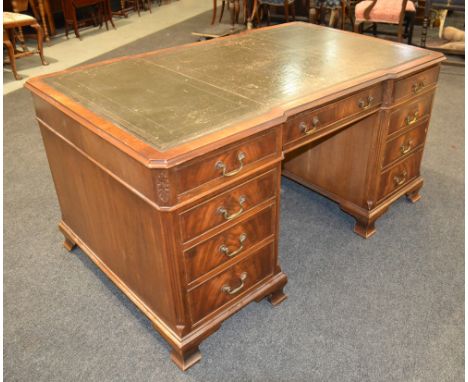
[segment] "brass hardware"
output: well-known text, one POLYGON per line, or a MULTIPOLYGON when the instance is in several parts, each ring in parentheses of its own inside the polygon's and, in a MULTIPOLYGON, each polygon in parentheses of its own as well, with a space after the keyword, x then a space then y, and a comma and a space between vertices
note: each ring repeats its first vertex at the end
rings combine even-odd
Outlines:
POLYGON ((247 277, 247 272, 243 272, 240 276, 240 284, 237 288, 233 289, 228 285, 227 284, 222 287, 221 290, 223 292, 229 295, 233 295, 241 291, 244 287, 244 283, 247 277))
POLYGON ((412 148, 412 142, 410 139, 407 144, 402 144, 400 147, 400 151, 402 155, 404 155, 409 152, 412 148))
POLYGON ((231 215, 230 216, 226 208, 221 206, 217 210, 218 213, 223 215, 224 219, 229 221, 234 219, 243 213, 244 209, 244 207, 243 205, 246 201, 246 197, 244 196, 240 196, 239 200, 239 204, 241 208, 236 212, 231 215))
POLYGON ((394 177, 394 181, 396 186, 399 186, 405 183, 407 176, 407 172, 405 169, 400 176, 396 176, 394 177))
POLYGON ((239 236, 239 241, 240 245, 238 249, 233 252, 229 253, 229 248, 224 244, 220 246, 219 251, 223 254, 230 258, 234 257, 235 256, 241 252, 244 248, 244 243, 247 238, 247 234, 243 233, 239 236))
POLYGON ((360 108, 364 110, 369 109, 374 99, 375 98, 369 95, 367 98, 367 103, 362 99, 361 98, 358 102, 359 109, 360 108))
POLYGON ((413 117, 412 118, 409 114, 405 119, 405 122, 406 126, 412 125, 413 124, 417 122, 419 116, 419 112, 418 111, 414 112, 413 117))
POLYGON ((419 93, 425 86, 424 82, 422 80, 418 82, 414 84, 413 83, 412 89, 415 94, 419 93))
POLYGON ((316 131, 317 127, 320 122, 319 118, 316 116, 314 116, 312 120, 312 128, 309 128, 306 122, 301 122, 299 125, 300 130, 306 135, 309 135, 316 131))
POLYGON ((227 171, 226 170, 226 166, 220 159, 215 165, 216 169, 221 170, 222 170, 222 174, 224 177, 228 177, 233 176, 240 172, 243 168, 243 161, 246 157, 245 153, 243 152, 239 152, 237 156, 237 158, 240 164, 238 168, 229 172, 227 171))

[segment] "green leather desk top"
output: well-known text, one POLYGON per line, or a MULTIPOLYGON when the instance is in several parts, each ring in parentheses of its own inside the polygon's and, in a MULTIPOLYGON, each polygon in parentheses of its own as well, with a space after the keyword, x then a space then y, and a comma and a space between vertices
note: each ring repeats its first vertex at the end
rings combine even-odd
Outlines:
POLYGON ((205 44, 196 44, 179 49, 165 51, 68 72, 45 78, 44 82, 80 104, 161 151, 256 116, 262 115, 277 106, 340 84, 376 71, 384 72, 410 61, 429 55, 428 51, 401 44, 390 44, 378 39, 364 38, 358 35, 301 23, 292 23, 282 27, 255 31, 226 39, 221 39, 205 44))

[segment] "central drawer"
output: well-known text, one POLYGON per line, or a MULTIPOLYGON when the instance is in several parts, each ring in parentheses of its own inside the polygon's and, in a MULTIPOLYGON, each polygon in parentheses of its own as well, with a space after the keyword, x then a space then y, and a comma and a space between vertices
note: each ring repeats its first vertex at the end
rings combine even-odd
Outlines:
POLYGON ((195 288, 188 293, 189 303, 192 321, 193 325, 198 322, 209 314, 214 312, 231 301, 251 290, 254 286, 268 276, 273 274, 274 268, 274 242, 268 244, 233 266, 199 286, 195 288))
POLYGON ((209 200, 181 213, 180 218, 181 235, 184 242, 194 238, 216 227, 225 225, 236 221, 248 211, 260 204, 275 196, 278 185, 278 170, 275 168, 247 182, 232 188, 209 200))
POLYGON ((311 135, 335 123, 366 113, 367 111, 380 105, 382 101, 382 85, 380 84, 364 90, 363 90, 343 99, 313 110, 308 110, 295 116, 287 121, 283 130, 283 146, 293 143, 301 139, 305 139, 311 135))

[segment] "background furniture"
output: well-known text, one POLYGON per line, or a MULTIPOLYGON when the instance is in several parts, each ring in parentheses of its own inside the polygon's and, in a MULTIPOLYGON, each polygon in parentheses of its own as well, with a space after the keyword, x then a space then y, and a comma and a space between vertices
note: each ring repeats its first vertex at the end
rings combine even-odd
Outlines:
POLYGON ((421 47, 426 47, 427 33, 428 28, 429 24, 430 13, 432 9, 444 9, 454 11, 465 12, 465 0, 448 0, 442 1, 438 0, 432 1, 434 0, 426 0, 425 3, 424 12, 423 27, 421 35, 421 47))
MULTIPOLYGON (((126 18, 128 17, 128 12, 132 10, 137 12, 138 16, 140 16, 140 8, 146 1, 146 11, 147 9, 151 13, 152 0, 120 0, 120 10, 112 13, 115 15, 122 16, 126 18), (141 1, 143 1, 143 4, 140 4, 141 1)), ((158 0, 158 4, 161 5, 162 0, 158 0)))
MULTIPOLYGON (((112 11, 110 5, 110 0, 62 0, 62 6, 65 22, 65 34, 68 39, 69 26, 72 26, 76 37, 81 39, 78 29, 80 25, 87 25, 87 20, 79 23, 77 19, 77 9, 85 7, 96 7, 98 14, 98 19, 97 21, 101 28, 103 19, 108 30, 108 21, 110 22, 113 28, 115 28, 112 18, 112 11)), ((92 21, 96 23, 96 20, 92 21)))
POLYGON ((286 22, 289 22, 289 12, 291 12, 294 21, 296 17, 295 8, 295 0, 253 0, 252 11, 248 19, 248 28, 252 29, 254 18, 258 24, 260 21, 259 12, 261 7, 266 11, 267 15, 267 19, 268 25, 270 22, 270 7, 281 9, 284 11, 284 17, 286 22))
POLYGON ((286 299, 283 288, 288 281, 278 262, 278 238, 281 173, 335 200, 342 209, 356 218, 355 232, 367 238, 375 232, 374 222, 402 195, 416 202, 423 183, 420 168, 442 54, 303 23, 291 23, 230 37, 130 58, 76 69, 28 81, 26 86, 32 91, 37 116, 63 216, 59 226, 69 250, 78 245, 111 280, 148 316, 156 330, 172 345, 171 358, 183 371, 201 359, 199 344, 221 326, 223 321, 251 302, 268 297, 274 306, 286 299), (329 59, 330 40, 341 59, 329 59))
MULTIPOLYGON (((242 4, 243 15, 243 19, 245 23, 247 19, 248 5, 248 0, 243 0, 242 4)), ((234 3, 234 1, 224 0, 222 0, 221 5, 221 10, 219 18, 219 22, 221 22, 223 16, 226 3, 234 3)), ((211 23, 212 25, 215 23, 217 14, 217 0, 213 0, 213 14, 211 23)), ((238 12, 237 13, 237 23, 238 21, 238 16, 240 12, 240 0, 237 0, 234 5, 234 13, 238 12)))
POLYGON ((38 53, 44 66, 48 64, 45 59, 43 53, 43 38, 42 29, 35 18, 27 15, 17 13, 3 12, 3 44, 7 49, 9 59, 15 79, 19 80, 21 78, 17 72, 16 65, 16 59, 38 53), (17 29, 21 32, 21 27, 29 26, 35 30, 37 34, 37 51, 30 51, 24 43, 24 37, 21 35, 23 49, 18 51, 16 43, 18 39, 15 30, 17 29))
MULTIPOLYGON (((393 24, 398 26, 397 37, 399 42, 403 41, 405 15, 408 15, 409 19, 408 30, 408 43, 411 44, 416 10, 414 3, 410 0, 365 0, 356 4, 355 9, 355 29, 357 32, 362 31, 362 24, 365 22, 373 23, 375 28, 376 23, 393 24)), ((374 28, 374 34, 377 32, 374 28)))
POLYGON ((329 26, 334 27, 338 18, 340 21, 340 25, 341 29, 345 30, 345 20, 347 15, 353 30, 354 30, 354 22, 350 7, 348 0, 338 0, 333 2, 336 4, 329 3, 325 0, 316 0, 311 4, 310 17, 310 21, 318 24, 323 23, 324 16, 328 13, 330 14, 329 21, 329 26))

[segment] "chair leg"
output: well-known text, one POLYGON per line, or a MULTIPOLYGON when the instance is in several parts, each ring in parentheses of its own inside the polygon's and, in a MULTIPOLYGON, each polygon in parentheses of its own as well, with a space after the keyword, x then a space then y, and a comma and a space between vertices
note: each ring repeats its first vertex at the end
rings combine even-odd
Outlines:
POLYGON ((217 14, 217 0, 213 0, 213 13, 211 23, 213 25, 215 23, 217 14))
POLYGON ((341 29, 344 30, 345 28, 345 20, 346 8, 346 4, 345 0, 342 0, 341 7, 341 29))
POLYGON ((337 9, 335 8, 330 10, 329 27, 335 27, 336 23, 337 13, 337 9))
POLYGON ((416 13, 414 12, 412 12, 409 17, 409 25, 408 40, 408 44, 412 46, 412 42, 414 27, 416 17, 416 13))
POLYGON ((351 30, 354 30, 355 20, 354 22, 353 16, 351 10, 351 9, 349 6, 347 9, 348 17, 350 21, 351 26, 351 30))
POLYGON ((31 27, 36 30, 37 34, 37 45, 38 53, 41 59, 42 64, 44 65, 48 65, 48 62, 45 60, 43 52, 43 35, 42 28, 37 22, 36 24, 32 24, 31 27))
POLYGON ((14 48, 11 42, 12 41, 5 41, 4 39, 3 44, 6 46, 9 58, 9 59, 13 74, 16 80, 20 80, 21 78, 21 76, 17 73, 16 64, 16 60, 14 50, 14 48))
POLYGON ((18 27, 18 38, 20 42, 21 47, 24 52, 28 51, 28 49, 25 43, 25 39, 23 34, 22 27, 18 27))
POLYGON ((222 0, 221 9, 220 16, 218 22, 220 23, 222 19, 225 7, 226 0, 222 0))
POLYGON ((357 33, 362 33, 362 23, 358 22, 355 22, 354 25, 354 32, 357 33))
POLYGON ((112 11, 111 7, 110 2, 109 0, 105 0, 105 8, 107 11, 107 18, 108 18, 111 25, 112 25, 113 29, 116 29, 115 25, 113 21, 112 15, 112 11))
POLYGON ((46 23, 46 18, 45 13, 44 2, 43 0, 39 0, 38 2, 39 6, 39 11, 41 16, 41 20, 42 20, 45 38, 46 41, 50 41, 46 23))
POLYGON ((289 4, 287 0, 285 0, 284 6, 284 10, 285 20, 287 24, 289 21, 289 4))
POLYGON ((73 26, 74 32, 76 37, 81 40, 81 38, 78 29, 78 24, 76 14, 76 9, 74 9, 73 12, 73 26))
POLYGON ((136 7, 138 16, 140 17, 141 16, 140 13, 140 0, 135 0, 136 7))

